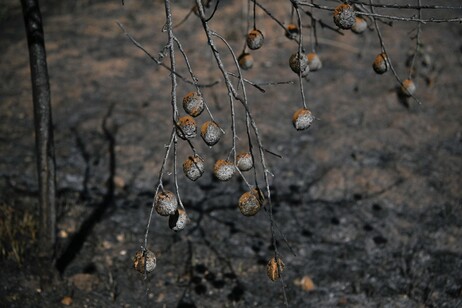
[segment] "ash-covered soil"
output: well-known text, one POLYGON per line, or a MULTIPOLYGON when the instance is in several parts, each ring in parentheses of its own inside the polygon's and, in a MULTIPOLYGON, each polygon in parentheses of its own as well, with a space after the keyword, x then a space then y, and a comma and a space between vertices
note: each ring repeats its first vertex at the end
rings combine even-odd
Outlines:
MULTIPOLYGON (((171 131, 170 79, 168 71, 158 66, 130 42, 115 22, 120 21, 135 39, 156 57, 166 44, 166 34, 161 31, 165 19, 162 1, 100 1, 71 4, 60 1, 41 1, 52 95, 59 209, 58 276, 52 283, 41 283, 32 246, 25 244, 21 264, 2 254, 0 307, 56 307, 70 302, 77 307, 283 307, 281 283, 268 280, 265 265, 273 255, 269 220, 264 211, 251 218, 240 215, 236 202, 247 186, 237 178, 223 184, 210 175, 214 160, 228 156, 232 144, 228 96, 223 82, 203 90, 212 113, 228 134, 211 150, 198 137, 192 142, 206 161, 206 173, 194 183, 180 175, 179 188, 192 222, 179 234, 169 229, 167 219, 155 215, 150 229, 149 248, 157 254, 157 269, 146 279, 132 268, 132 258, 144 241, 144 233, 162 160, 171 131)), ((287 242, 278 237, 278 247, 285 264, 284 282, 290 307, 458 307, 462 305, 462 144, 461 71, 462 65, 461 24, 422 24, 423 54, 417 60, 417 101, 400 99, 396 91, 396 81, 390 72, 379 77, 370 66, 380 47, 374 30, 359 36, 345 31, 343 36, 318 26, 319 52, 324 67, 303 83, 308 105, 317 118, 309 131, 297 132, 291 124, 292 113, 302 105, 298 84, 263 85, 265 94, 248 85, 249 101, 266 149, 282 155, 282 159, 267 153, 275 219, 287 242)), ((35 167, 33 116, 27 45, 19 1, 8 1, 0 10, 0 138, 1 206, 18 214, 37 214, 37 183, 35 167)), ((274 21, 257 9, 257 25, 265 34, 265 45, 254 53, 254 69, 244 72, 244 77, 256 83, 297 81, 287 62, 297 47, 274 21)), ((194 15, 175 31, 201 84, 221 79, 198 20, 194 15)), ((242 50, 247 23, 241 1, 222 1, 209 26, 225 37, 238 53, 242 50)), ((415 24, 395 22, 392 28, 380 22, 385 43, 398 75, 407 77, 406 58, 414 46, 415 24)), ((261 1, 282 23, 289 23, 290 8, 284 1, 261 1)), ((245 149, 244 109, 236 103, 238 149, 245 149)), ((179 22, 191 9, 189 1, 173 1, 175 22, 179 22)), ((217 43, 227 69, 234 72, 233 63, 223 43, 217 43)), ((179 140, 178 159, 180 163, 191 153, 188 144, 179 140)), ((177 49, 178 72, 185 77, 189 73, 177 49)), ((194 88, 179 80, 178 98, 194 88)), ((329 13, 315 11, 316 16, 333 27, 329 13)), ((461 16, 461 10, 439 11, 440 16, 461 16)), ((173 190, 170 163, 164 185, 173 190)), ((310 50, 309 28, 304 28, 306 50, 310 50)), ((2 242, 2 251, 11 250, 12 243, 2 242)), ((201 123, 208 119, 205 113, 197 119, 201 123)))

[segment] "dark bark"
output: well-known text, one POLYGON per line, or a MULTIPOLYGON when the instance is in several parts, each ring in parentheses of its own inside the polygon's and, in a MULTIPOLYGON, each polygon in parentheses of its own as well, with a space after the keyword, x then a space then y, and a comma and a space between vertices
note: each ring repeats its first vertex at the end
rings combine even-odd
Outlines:
POLYGON ((54 149, 52 125, 52 118, 50 98, 50 90, 47 66, 45 45, 41 14, 39 8, 38 0, 21 0, 23 11, 29 51, 34 111, 37 168, 39 188, 39 205, 40 209, 39 236, 39 248, 41 257, 49 257, 54 258, 56 234, 56 216, 55 193, 55 172, 54 149))

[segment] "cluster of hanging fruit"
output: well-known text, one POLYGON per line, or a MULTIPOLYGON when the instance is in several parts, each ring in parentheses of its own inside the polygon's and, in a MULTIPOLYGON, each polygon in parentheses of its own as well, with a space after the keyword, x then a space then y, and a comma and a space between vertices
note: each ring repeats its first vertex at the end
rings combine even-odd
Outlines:
MULTIPOLYGON (((301 72, 303 77, 306 77, 309 71, 316 71, 321 69, 322 65, 321 61, 317 54, 313 52, 306 55, 304 54, 300 56, 298 52, 291 56, 289 60, 289 65, 293 72, 297 74, 301 72)), ((297 130, 304 130, 310 127, 314 119, 315 119, 310 110, 305 108, 301 108, 294 113, 292 121, 294 126, 297 130)), ((251 50, 256 50, 262 48, 264 41, 264 36, 261 30, 257 29, 253 29, 246 35, 246 46, 251 50)), ((252 55, 244 50, 238 58, 238 62, 241 69, 248 70, 252 68, 254 61, 252 55)), ((296 38, 299 32, 297 27, 293 24, 288 24, 286 35, 292 39, 296 38)))
MULTIPOLYGON (((176 131, 179 138, 186 139, 191 139, 196 137, 197 133, 197 125, 194 118, 199 116, 204 109, 204 101, 201 95, 197 92, 189 92, 183 99, 183 108, 187 114, 179 118, 176 124, 176 131)), ((188 221, 185 210, 180 207, 177 198, 173 192, 165 190, 161 187, 154 200, 154 207, 157 213, 162 216, 169 216, 169 227, 175 231, 183 230, 188 221)), ((214 163, 213 173, 216 178, 221 181, 228 181, 238 172, 245 172, 253 169, 253 158, 251 153, 247 152, 242 152, 236 156, 236 162, 225 159, 219 159, 214 163)), ((264 200, 262 192, 258 188, 254 188, 243 194, 239 200, 238 207, 243 215, 248 216, 253 216, 260 210, 264 200)), ((192 181, 195 181, 201 177, 205 170, 205 163, 203 158, 197 154, 191 155, 183 163, 183 171, 186 177, 192 181)), ((204 123, 201 127, 201 136, 203 140, 208 146, 212 146, 219 142, 222 135, 221 129, 216 122, 209 120, 204 123)))
MULTIPOLYGON (((181 139, 192 139, 196 137, 197 133, 197 125, 194 118, 198 117, 203 111, 205 107, 204 100, 200 93, 193 91, 184 96, 183 101, 183 108, 187 114, 179 118, 176 124, 177 134, 181 139)), ((218 142, 222 136, 222 132, 218 124, 212 120, 208 120, 201 125, 200 133, 202 138, 207 145, 212 146, 218 142)))
MULTIPOLYGON (((213 119, 203 122, 199 130, 196 120, 206 108, 204 100, 199 90, 185 94, 182 103, 186 115, 179 117, 175 124, 177 137, 186 140, 195 138, 199 132, 203 141, 210 147, 218 143, 222 137, 223 131, 213 119)), ((288 60, 289 67, 300 79, 307 78, 313 72, 321 70, 323 65, 320 56, 315 52, 314 47, 312 52, 306 54, 301 43, 301 32, 297 25, 290 23, 285 30, 285 34, 289 39, 297 41, 300 45, 297 51, 291 54, 288 60)), ((169 217, 169 227, 175 231, 183 230, 189 221, 187 214, 183 206, 174 193, 161 186, 154 199, 153 207, 159 215, 169 217)), ((235 174, 245 172, 255 168, 252 153, 242 152, 235 157, 232 161, 228 159, 219 159, 214 163, 213 174, 219 181, 230 181, 235 174)), ((350 30, 356 34, 361 34, 368 29, 370 20, 361 16, 361 12, 356 11, 353 5, 344 3, 337 6, 333 13, 333 21, 337 27, 343 30, 350 30)), ((250 70, 254 65, 254 59, 251 53, 261 48, 264 44, 265 39, 262 31, 254 25, 253 29, 246 34, 246 46, 238 58, 239 67, 243 70, 250 70)), ((241 195, 237 203, 237 207, 243 216, 255 216, 265 204, 264 193, 257 187, 252 187, 241 195)), ((205 172, 205 162, 202 157, 195 153, 185 160, 182 165, 184 174, 190 181, 197 181, 205 172)), ((151 251, 143 248, 137 252, 133 261, 134 268, 141 273, 152 272, 156 266, 156 255, 151 251)), ((299 131, 308 129, 312 124, 315 118, 309 109, 304 107, 295 111, 292 118, 292 123, 295 129, 299 131)), ((284 264, 280 258, 276 256, 270 259, 267 265, 267 275, 271 281, 275 281, 279 279, 284 268, 284 264)), ((392 68, 386 53, 382 47, 382 52, 375 57, 372 67, 377 74, 383 74, 392 68)), ((402 82, 400 91, 407 96, 412 96, 417 88, 411 79, 407 79, 402 82)))
MULTIPOLYGON (((171 191, 165 189, 161 186, 154 199, 154 210, 161 216, 169 216, 169 226, 172 230, 177 231, 183 230, 187 224, 189 220, 185 210, 178 200, 177 196, 171 191)), ((179 138, 184 139, 191 139, 197 137, 197 126, 195 118, 203 112, 205 105, 203 98, 198 92, 190 92, 183 97, 183 109, 188 114, 179 118, 176 124, 176 133, 179 138)), ((220 159, 215 162, 213 170, 214 176, 221 181, 228 181, 238 172, 245 172, 251 170, 254 166, 252 154, 248 152, 242 152, 236 156, 235 163, 226 159, 220 159)), ((264 204, 264 196, 261 190, 257 186, 242 194, 238 201, 238 208, 243 216, 251 216, 256 215, 264 204)), ((195 153, 193 156, 189 156, 183 163, 183 171, 185 176, 192 181, 198 180, 203 174, 205 170, 205 164, 204 159, 195 153)), ((156 257, 154 253, 146 249, 141 249, 135 255, 133 262, 134 268, 141 273, 150 272, 154 270, 156 266, 156 257)), ((216 122, 210 120, 203 123, 201 127, 200 133, 203 140, 208 146, 212 146, 218 143, 222 135, 222 130, 216 122)))
MULTIPOLYGON (((365 31, 368 27, 368 23, 363 17, 357 16, 353 6, 346 4, 339 4, 334 11, 333 18, 335 23, 338 27, 342 29, 347 30, 351 29, 355 33, 359 34, 365 31)), ((387 72, 391 67, 389 59, 386 53, 383 51, 376 56, 374 60, 372 65, 373 69, 377 74, 381 75, 387 72)), ((415 93, 416 89, 415 83, 410 79, 405 79, 401 84, 400 90, 400 94, 407 96, 411 96, 415 93)))

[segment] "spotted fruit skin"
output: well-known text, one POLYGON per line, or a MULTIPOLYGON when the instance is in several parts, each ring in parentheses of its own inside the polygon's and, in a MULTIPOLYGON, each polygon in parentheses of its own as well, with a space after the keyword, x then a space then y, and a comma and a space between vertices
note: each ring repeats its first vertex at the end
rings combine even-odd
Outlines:
POLYGON ((309 128, 314 120, 315 119, 310 110, 305 108, 299 108, 294 114, 292 120, 294 126, 296 130, 304 130, 309 128))
POLYGON ((302 54, 295 52, 297 53, 293 53, 289 59, 289 65, 293 72, 297 74, 301 73, 302 71, 302 75, 307 73, 309 72, 308 59, 306 55, 302 53, 302 54))
POLYGON ((183 99, 183 107, 186 113, 193 117, 196 117, 200 115, 203 111, 205 106, 204 101, 202 97, 199 93, 195 92, 189 92, 183 99))
POLYGON ((163 191, 158 193, 155 199, 154 204, 155 209, 158 214, 162 216, 166 216, 173 215, 178 208, 178 201, 175 194, 173 192, 169 191, 163 191))
POLYGON ((351 29, 355 23, 355 19, 356 15, 354 10, 352 6, 348 4, 341 4, 335 8, 333 16, 334 22, 339 28, 346 30, 351 29))
POLYGON ((189 115, 185 115, 187 116, 180 117, 177 123, 177 135, 182 139, 191 139, 196 137, 197 132, 197 128, 196 123, 193 117, 189 115))
POLYGON ((204 123, 201 127, 201 136, 204 141, 208 146, 212 146, 219 142, 219 139, 220 141, 222 134, 222 130, 221 132, 220 128, 216 122, 209 120, 204 123))
POLYGON ((247 35, 246 43, 249 48, 249 49, 254 50, 258 49, 262 47, 264 41, 264 37, 261 31, 257 29, 252 29, 247 35))
POLYGON ((242 152, 244 153, 240 153, 236 158, 237 166, 238 167, 240 171, 248 171, 252 169, 253 165, 253 161, 251 153, 246 152, 242 152))
POLYGON ((204 160, 198 155, 194 155, 196 156, 191 156, 186 159, 183 164, 183 171, 187 178, 193 181, 195 181, 201 177, 204 172, 205 167, 204 164, 204 160))
POLYGON ((229 181, 233 176, 235 172, 235 168, 236 168, 232 162, 226 160, 220 159, 221 160, 217 160, 214 166, 214 174, 217 179, 221 181, 229 181))
POLYGON ((256 215, 259 211, 262 205, 261 199, 259 197, 255 191, 248 191, 241 195, 238 205, 240 212, 245 216, 252 216, 256 215))

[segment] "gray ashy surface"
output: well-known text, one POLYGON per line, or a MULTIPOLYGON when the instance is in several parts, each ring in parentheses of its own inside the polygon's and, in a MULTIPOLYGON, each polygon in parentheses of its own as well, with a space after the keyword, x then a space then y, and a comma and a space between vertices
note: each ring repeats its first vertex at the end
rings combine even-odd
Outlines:
MULTIPOLYGON (((409 109, 400 104, 392 75, 376 76, 370 64, 380 50, 373 31, 359 37, 348 32, 341 37, 320 28, 322 69, 310 75, 310 82, 305 83, 308 104, 318 119, 307 132, 294 131, 290 117, 301 105, 297 85, 268 86, 264 95, 249 86, 251 105, 268 149, 283 155, 284 159, 267 156, 273 173, 272 189, 275 218, 296 253, 296 257, 279 241, 286 268, 284 275, 290 307, 327 307, 341 304, 354 307, 419 307, 423 305, 454 308, 462 303, 461 118, 461 46, 456 44, 462 35, 461 25, 424 25, 422 39, 433 62, 430 68, 420 70, 432 81, 428 84, 421 76, 416 80, 421 106, 411 100, 409 109), (317 287, 308 293, 293 282, 307 274, 317 287), (360 56, 350 48, 361 50, 360 56)), ((64 270, 62 280, 37 294, 38 278, 31 274, 33 255, 19 270, 12 262, 4 260, 0 303, 13 307, 28 305, 57 305, 63 296, 71 295, 76 306, 143 306, 147 299, 153 307, 217 307, 282 306, 281 284, 268 281, 264 268, 271 255, 269 223, 264 211, 252 218, 241 216, 236 203, 245 186, 235 179, 225 184, 214 181, 210 173, 214 160, 226 157, 231 143, 227 96, 221 84, 203 92, 215 116, 229 134, 210 151, 198 138, 194 141, 206 161, 206 174, 194 184, 181 177, 180 188, 184 202, 193 222, 178 235, 169 230, 166 218, 154 217, 149 246, 158 256, 157 268, 145 284, 142 275, 131 269, 131 258, 142 243, 145 225, 170 128, 170 80, 167 71, 157 67, 125 38, 114 22, 119 19, 134 37, 156 55, 165 42, 161 2, 127 1, 124 9, 117 1, 97 1, 92 4, 71 8, 63 4, 43 4, 54 114, 58 180, 63 218, 59 226, 69 236, 59 242, 62 253, 83 222, 103 204, 109 172, 109 142, 102 129, 102 120, 111 105, 115 106, 106 126, 115 138, 115 189, 114 200, 90 232, 79 251, 64 270)), ((31 98, 26 42, 18 3, 11 1, 1 19, 0 112, 0 159, 2 203, 32 208, 36 189, 31 98)), ((259 13, 258 24, 265 33, 265 45, 254 53, 254 69, 244 74, 248 79, 258 81, 296 80, 287 63, 296 47, 273 22, 259 13)), ((201 81, 212 81, 219 78, 198 23, 193 17, 177 33, 201 81)), ((241 9, 225 0, 210 25, 226 37, 237 51, 243 46, 241 9)), ((397 24, 392 28, 381 25, 387 46, 399 74, 406 77, 405 57, 414 44, 409 38, 412 25, 397 24)), ((268 6, 286 23, 289 9, 277 3, 268 6)), ((175 7, 177 22, 190 9, 183 1, 175 7)), ((190 155, 187 145, 180 140, 179 161, 190 155)), ((193 88, 180 82, 178 93, 180 98, 193 88)), ((238 133, 245 142, 245 130, 239 122, 238 133)), ((184 63, 179 60, 181 74, 186 74, 184 63)), ((231 58, 225 57, 226 67, 231 67, 231 58)), ((204 113, 198 122, 207 120, 204 113)), ((330 18, 320 14, 331 25, 330 18)))

